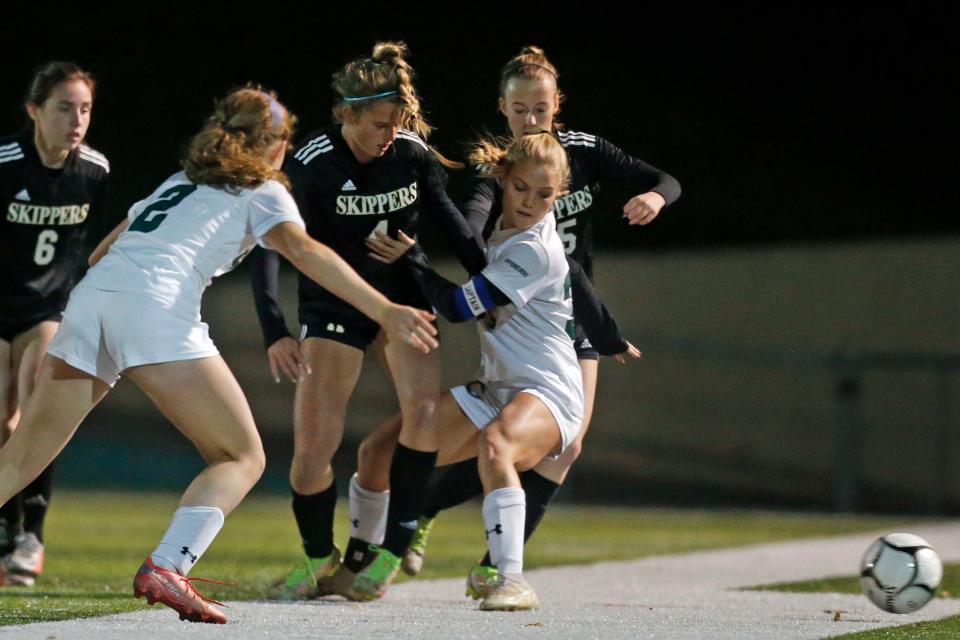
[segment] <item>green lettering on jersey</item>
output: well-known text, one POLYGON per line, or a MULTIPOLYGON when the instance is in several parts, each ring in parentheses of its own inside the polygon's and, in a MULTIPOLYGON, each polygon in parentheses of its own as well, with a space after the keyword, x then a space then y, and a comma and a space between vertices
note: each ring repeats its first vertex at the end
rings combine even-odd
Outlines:
POLYGON ((172 187, 161 194, 156 201, 145 208, 130 225, 129 230, 147 233, 154 231, 163 221, 167 216, 165 212, 174 207, 199 188, 193 184, 183 184, 172 187))

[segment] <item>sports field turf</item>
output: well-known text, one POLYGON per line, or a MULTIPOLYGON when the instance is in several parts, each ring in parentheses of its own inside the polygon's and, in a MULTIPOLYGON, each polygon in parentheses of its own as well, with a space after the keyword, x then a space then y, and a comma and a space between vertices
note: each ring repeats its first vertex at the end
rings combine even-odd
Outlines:
MULTIPOLYGON (((951 617, 943 620, 919 623, 901 627, 874 630, 839 636, 844 639, 857 640, 903 639, 934 640, 952 640, 960 637, 960 617, 951 617)), ((770 585, 763 585, 762 589, 796 592, 860 593, 860 589, 857 576, 844 576, 818 580, 770 585)), ((944 576, 938 593, 938 597, 956 597, 960 592, 960 565, 948 564, 944 568, 944 576)))
MULTIPOLYGON (((165 494, 59 492, 47 522, 47 565, 35 588, 25 590, 8 587, 0 589, 0 625, 103 615, 147 606, 130 595, 133 572, 163 534, 178 497, 165 494)), ((659 510, 559 506, 551 510, 527 552, 527 567, 533 567, 621 559, 886 528, 896 525, 888 518, 766 512, 659 510)), ((253 496, 240 506, 192 575, 227 580, 234 586, 200 589, 213 598, 232 600, 264 598, 271 580, 285 573, 297 559, 298 537, 286 497, 253 496)), ((431 536, 423 578, 460 576, 483 551, 484 543, 478 505, 471 504, 440 517, 431 536)), ((346 513, 338 513, 337 542, 343 544, 346 538, 346 513)))

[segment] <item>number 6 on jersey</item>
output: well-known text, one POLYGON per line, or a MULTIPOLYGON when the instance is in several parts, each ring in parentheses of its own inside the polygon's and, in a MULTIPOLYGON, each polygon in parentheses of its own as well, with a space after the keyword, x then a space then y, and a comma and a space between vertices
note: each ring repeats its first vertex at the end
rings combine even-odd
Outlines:
POLYGON ((34 255, 34 262, 38 265, 43 266, 49 264, 53 260, 55 253, 55 244, 58 239, 58 235, 56 231, 51 229, 46 229, 39 233, 34 255))

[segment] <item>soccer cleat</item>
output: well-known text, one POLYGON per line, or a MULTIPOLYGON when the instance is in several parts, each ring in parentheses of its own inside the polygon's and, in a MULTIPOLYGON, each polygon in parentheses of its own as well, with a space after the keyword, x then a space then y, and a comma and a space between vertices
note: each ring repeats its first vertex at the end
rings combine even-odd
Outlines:
POLYGON ((331 555, 319 558, 312 558, 307 556, 284 578, 278 580, 273 583, 273 597, 282 600, 297 600, 317 598, 321 594, 318 589, 318 584, 320 580, 333 574, 340 565, 340 551, 334 546, 331 555))
POLYGON ((436 518, 426 518, 421 516, 407 552, 403 557, 401 567, 404 573, 410 576, 415 576, 419 574, 422 569, 427 541, 428 536, 436 518))
POLYGON ((365 601, 366 598, 361 597, 353 591, 353 584, 358 574, 348 568, 345 564, 341 563, 337 569, 330 575, 317 579, 318 597, 334 595, 341 596, 349 600, 356 601, 365 601))
POLYGON ((506 611, 531 610, 539 607, 538 597, 532 588, 520 574, 500 574, 497 580, 489 586, 479 606, 480 610, 487 611, 506 611))
POLYGON ((376 554, 371 563, 357 574, 352 585, 352 592, 358 600, 369 601, 382 598, 386 591, 398 572, 400 567, 401 559, 385 548, 370 544, 370 551, 376 554))
POLYGON ((6 559, 8 573, 36 577, 42 572, 44 561, 44 546, 32 531, 15 537, 15 548, 6 559))
POLYGON ((219 584, 226 583, 200 578, 187 578, 172 570, 157 567, 148 556, 138 571, 133 581, 133 589, 136 599, 145 596, 149 605, 159 602, 177 611, 181 620, 187 620, 194 622, 225 624, 227 619, 224 613, 210 604, 226 606, 219 602, 205 597, 198 593, 191 583, 194 580, 219 584))
POLYGON ((489 588, 499 580, 499 573, 497 567, 478 564, 472 567, 467 577, 466 584, 466 591, 465 595, 475 600, 479 600, 484 598, 489 588))

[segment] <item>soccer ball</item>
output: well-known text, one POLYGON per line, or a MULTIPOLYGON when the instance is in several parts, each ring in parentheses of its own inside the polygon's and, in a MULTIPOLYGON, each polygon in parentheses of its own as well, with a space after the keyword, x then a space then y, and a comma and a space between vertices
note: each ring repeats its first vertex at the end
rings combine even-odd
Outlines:
POLYGON ((899 614, 917 611, 932 599, 940 583, 943 573, 943 566, 938 556, 924 539, 910 533, 893 533, 878 539, 868 548, 861 561, 860 574, 860 586, 869 599, 876 605, 886 611, 899 614))

